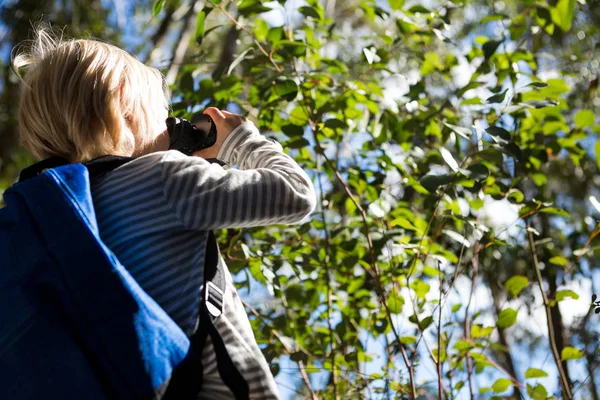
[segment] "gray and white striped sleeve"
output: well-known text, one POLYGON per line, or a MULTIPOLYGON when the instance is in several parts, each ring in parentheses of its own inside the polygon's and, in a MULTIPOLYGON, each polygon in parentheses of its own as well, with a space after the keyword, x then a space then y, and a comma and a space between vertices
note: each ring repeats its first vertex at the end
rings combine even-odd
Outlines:
POLYGON ((262 136, 252 122, 246 121, 230 134, 221 148, 218 158, 232 165, 238 165, 240 169, 232 168, 227 169, 198 157, 188 157, 176 151, 167 151, 162 158, 162 179, 164 183, 165 198, 183 224, 190 229, 205 230, 232 227, 245 227, 265 225, 277 223, 293 223, 298 222, 311 213, 315 206, 316 198, 311 180, 295 161, 284 153, 280 144, 269 140, 262 136))

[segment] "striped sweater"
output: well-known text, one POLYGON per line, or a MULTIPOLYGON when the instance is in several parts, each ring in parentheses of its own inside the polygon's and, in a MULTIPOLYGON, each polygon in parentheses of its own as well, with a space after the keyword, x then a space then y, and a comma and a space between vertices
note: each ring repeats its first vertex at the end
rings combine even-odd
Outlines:
MULTIPOLYGON (((227 169, 198 157, 188 157, 176 151, 159 152, 140 157, 93 181, 92 194, 101 237, 141 286, 174 320, 188 334, 192 333, 199 314, 199 295, 203 280, 205 247, 208 230, 232 227, 245 227, 298 222, 309 214, 315 206, 315 194, 311 181, 303 170, 288 156, 284 154, 280 145, 261 136, 253 124, 249 120, 238 127, 228 136, 219 153, 218 158, 239 168, 227 169)), ((251 398, 278 398, 278 392, 274 379, 253 335, 246 313, 233 284, 231 275, 225 267, 227 282, 223 315, 216 320, 215 325, 227 346, 228 354, 248 384, 251 398)), ((219 376, 214 352, 209 337, 203 352, 203 389, 201 399, 231 399, 232 395, 219 376)))

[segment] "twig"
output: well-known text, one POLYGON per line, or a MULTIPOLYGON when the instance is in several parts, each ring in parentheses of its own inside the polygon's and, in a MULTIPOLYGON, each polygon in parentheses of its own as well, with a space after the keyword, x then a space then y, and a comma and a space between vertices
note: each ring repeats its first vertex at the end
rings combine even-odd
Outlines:
MULTIPOLYGON (((469 311, 476 287, 478 272, 478 256, 477 251, 479 246, 479 242, 477 242, 474 256, 472 260, 473 270, 472 284, 470 294, 465 311, 464 328, 464 332, 466 340, 470 342, 471 340, 471 331, 469 311)), ((474 391, 472 375, 473 375, 473 367, 471 358, 468 351, 467 351, 465 359, 466 359, 468 379, 470 394, 470 399, 473 400, 474 398, 474 391)))
MULTIPOLYGON (((330 236, 326 217, 325 210, 322 210, 323 228, 325 235, 325 270, 327 286, 327 321, 330 339, 331 352, 332 378, 334 388, 334 399, 338 400, 339 398, 337 386, 336 359, 335 334, 332 325, 332 298, 331 281, 329 260, 330 250, 330 236)), ((317 176, 317 181, 319 186, 321 205, 322 209, 324 202, 324 195, 321 178, 321 169, 319 163, 319 173, 317 176)))
POLYGON ((552 352, 559 374, 564 397, 568 400, 572 400, 572 395, 565 372, 563 368, 556 344, 550 306, 548 299, 543 287, 543 281, 535 247, 533 235, 532 230, 531 232, 529 221, 526 222, 529 246, 532 254, 532 259, 537 281, 542 297, 546 314, 549 339, 549 341, 552 352))
POLYGON ((438 351, 437 364, 438 386, 438 398, 441 400, 443 399, 443 382, 442 378, 443 374, 443 370, 441 358, 441 351, 442 341, 441 337, 442 315, 442 308, 443 286, 443 278, 441 270, 440 262, 438 259, 437 266, 438 264, 439 284, 439 294, 438 311, 439 319, 437 328, 438 342, 438 351))

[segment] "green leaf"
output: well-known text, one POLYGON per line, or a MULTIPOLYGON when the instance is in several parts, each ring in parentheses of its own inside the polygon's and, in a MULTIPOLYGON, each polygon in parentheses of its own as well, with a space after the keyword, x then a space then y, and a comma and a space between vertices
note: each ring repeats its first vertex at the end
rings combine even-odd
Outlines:
POLYGON ((400 336, 400 342, 405 345, 416 344, 417 341, 416 336, 410 335, 400 336))
POLYGON ((426 76, 432 73, 437 70, 444 70, 444 65, 441 60, 438 54, 434 52, 429 52, 425 54, 423 63, 422 63, 420 72, 422 76, 426 76))
POLYGON ((511 308, 508 308, 501 311, 498 316, 498 320, 497 323, 498 327, 503 328, 508 328, 515 324, 516 322, 518 311, 511 308))
POLYGON ((243 52, 236 57, 229 66, 227 74, 230 75, 234 68, 240 64, 253 49, 254 48, 248 48, 243 52))
POLYGON ((446 148, 442 147, 441 146, 439 150, 441 155, 444 160, 455 173, 459 170, 459 166, 458 164, 452 155, 446 148))
POLYGON ((511 136, 509 132, 505 129, 497 126, 491 126, 486 129, 487 133, 494 138, 495 141, 500 144, 505 144, 511 141, 511 136))
POLYGON ((295 125, 304 125, 308 123, 308 118, 309 118, 306 110, 305 107, 300 106, 296 106, 290 113, 290 122, 294 124, 295 125))
POLYGON ((347 123, 339 119, 333 118, 332 118, 325 121, 324 125, 329 128, 334 129, 347 129, 348 127, 347 123))
POLYGON ((534 387, 530 386, 532 385, 527 384, 527 392, 530 397, 535 400, 546 400, 548 397, 548 393, 546 389, 543 385, 539 384, 538 384, 534 387))
POLYGON ((509 379, 505 378, 501 378, 496 380, 492 386, 492 390, 496 393, 501 393, 506 391, 509 387, 513 386, 513 382, 509 379))
POLYGON ((420 232, 420 230, 415 226, 405 217, 400 217, 391 221, 390 224, 392 226, 398 226, 406 230, 408 230, 420 232))
POLYGON ((239 14, 245 16, 249 16, 253 14, 257 14, 269 11, 271 11, 271 8, 264 5, 262 3, 260 0, 243 0, 241 4, 238 6, 238 10, 239 14))
POLYGON ((480 23, 483 24, 494 21, 498 21, 507 19, 511 19, 510 18, 508 15, 504 14, 491 14, 481 19, 480 23))
POLYGON ((487 103, 500 103, 504 102, 508 89, 505 89, 503 92, 499 93, 488 98, 486 100, 487 103))
POLYGON ((445 127, 446 126, 459 135, 467 139, 470 139, 472 135, 471 129, 454 125, 444 122, 445 127))
POLYGON ((295 353, 290 354, 290 359, 295 362, 301 362, 299 361, 306 362, 307 360, 307 356, 304 352, 300 351, 293 352, 295 353))
POLYGON ((446 229, 445 228, 442 232, 451 238, 467 248, 469 248, 470 244, 468 240, 462 235, 457 232, 446 229))
POLYGON ((567 265, 568 261, 567 258, 566 258, 562 256, 554 256, 549 259, 549 262, 556 265, 563 266, 567 265))
POLYGON ((529 283, 527 277, 520 275, 515 275, 506 281, 504 285, 506 291, 510 293, 512 297, 517 297, 523 289, 527 287, 529 283))
POLYGON ((420 324, 419 325, 420 330, 423 331, 429 327, 433 322, 433 318, 432 316, 428 316, 420 320, 420 324))
POLYGON ((579 298, 578 294, 571 290, 561 290, 556 293, 556 301, 559 302, 563 300, 568 297, 575 299, 575 300, 579 298))
POLYGON ((490 40, 483 44, 482 48, 484 53, 484 56, 486 60, 490 58, 495 52, 499 46, 499 45, 503 42, 499 41, 490 40))
POLYGON ((281 127, 282 132, 286 135, 291 138, 294 137, 302 136, 304 134, 304 130, 301 126, 290 124, 281 127))
POLYGON ((532 82, 525 86, 529 87, 540 88, 544 88, 549 86, 549 84, 545 82, 539 82, 535 81, 537 82, 532 82))
POLYGON ((471 337, 474 338, 478 338, 487 337, 493 332, 494 328, 495 327, 483 327, 478 324, 474 324, 471 328, 471 337))
POLYGON ((419 279, 418 279, 411 283, 410 287, 415 291, 416 297, 420 299, 424 299, 426 295, 429 291, 430 289, 430 285, 424 282, 419 279))
POLYGON ((205 23, 206 17, 212 10, 212 8, 206 6, 197 14, 196 24, 195 39, 198 44, 201 44, 205 36, 205 23))
POLYGON ((595 123, 595 116, 592 110, 581 110, 575 115, 574 120, 575 123, 578 128, 590 127, 594 125, 595 123))
POLYGON ((303 148, 308 146, 310 143, 305 138, 301 137, 302 138, 297 138, 292 140, 288 142, 286 142, 286 148, 297 149, 303 148))
POLYGON ((559 0, 555 7, 554 6, 551 10, 552 21, 558 26, 565 32, 570 31, 575 12, 576 0, 559 0))
POLYGON ((419 5, 418 5, 411 7, 408 11, 411 13, 423 13, 427 14, 431 12, 431 11, 423 6, 419 5))
POLYGON ((298 11, 307 17, 311 17, 317 20, 321 20, 322 16, 318 9, 314 7, 307 6, 303 6, 298 8, 298 11))
POLYGON ((392 293, 388 296, 387 301, 388 307, 391 313, 394 314, 400 314, 402 311, 405 302, 404 298, 397 293, 392 293))
POLYGON ((275 86, 275 92, 279 97, 284 99, 288 101, 293 101, 296 97, 298 93, 299 89, 297 84, 294 80, 288 79, 284 79, 280 80, 277 80, 275 86))
POLYGON ((582 351, 576 348, 572 347, 564 347, 561 353, 561 359, 562 361, 579 359, 584 357, 584 355, 582 351))
POLYGON ((527 106, 534 107, 532 108, 538 109, 548 107, 555 106, 559 104, 557 101, 553 100, 533 100, 522 103, 527 106))
POLYGON ((262 42, 266 40, 269 32, 269 26, 267 22, 262 19, 256 19, 254 23, 254 27, 253 31, 258 41, 262 42))
POLYGON ((476 164, 468 166, 466 170, 460 170, 464 175, 476 181, 481 181, 487 178, 490 174, 489 169, 485 165, 481 164, 476 164))
POLYGON ((153 9, 153 15, 154 17, 158 15, 162 10, 164 6, 165 2, 165 0, 157 0, 154 2, 153 9))
POLYGON ((405 2, 405 0, 388 0, 388 2, 392 10, 401 10, 405 2))
POLYGON ((534 368, 529 368, 525 373, 525 378, 528 379, 539 378, 548 377, 548 373, 542 370, 534 368))
POLYGON ((453 174, 448 174, 436 175, 431 174, 423 176, 420 181, 421 185, 430 192, 434 192, 438 187, 454 182, 456 180, 456 176, 453 174))

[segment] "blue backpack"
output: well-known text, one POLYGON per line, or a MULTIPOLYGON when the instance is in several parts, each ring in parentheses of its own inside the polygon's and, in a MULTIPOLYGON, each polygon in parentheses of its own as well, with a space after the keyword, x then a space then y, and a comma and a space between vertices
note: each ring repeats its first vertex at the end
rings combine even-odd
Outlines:
MULTIPOLYGON (((5 399, 139 399, 192 398, 201 384, 201 365, 198 361, 207 332, 203 332, 190 340, 179 327, 137 283, 100 239, 91 196, 88 170, 112 168, 125 162, 119 159, 106 161, 103 166, 72 164, 56 167, 16 184, 4 193, 6 207, 0 209, 0 386, 5 399)), ((224 281, 217 262, 206 270, 213 275, 204 279, 223 289, 224 281)), ((212 309, 222 312, 222 297, 211 293, 205 296, 212 309)), ((218 255, 218 247, 209 253, 218 255)), ((205 303, 202 307, 206 316, 205 303)))

